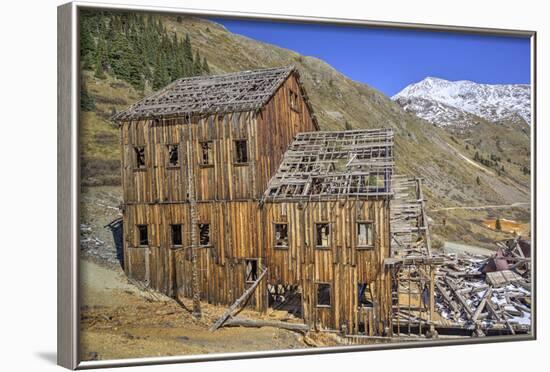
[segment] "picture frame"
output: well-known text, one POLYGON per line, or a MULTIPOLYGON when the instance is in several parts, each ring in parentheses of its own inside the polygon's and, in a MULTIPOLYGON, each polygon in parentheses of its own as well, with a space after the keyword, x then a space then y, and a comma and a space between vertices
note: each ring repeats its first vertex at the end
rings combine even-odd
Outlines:
MULTIPOLYGON (((492 29, 437 25, 400 23, 366 20, 344 19, 234 12, 119 5, 110 5, 76 1, 58 7, 58 181, 58 252, 58 299, 58 364, 69 369, 84 369, 91 368, 225 360, 325 353, 334 353, 401 348, 457 345, 464 344, 536 340, 536 305, 537 301, 536 272, 533 273, 531 285, 531 328, 528 334, 490 336, 468 339, 456 339, 409 341, 405 345, 385 344, 355 345, 320 347, 308 349, 259 351, 208 354, 88 361, 82 361, 79 353, 80 325, 79 284, 80 230, 80 151, 79 136, 80 104, 79 15, 82 10, 97 9, 158 13, 163 14, 192 16, 223 17, 238 19, 268 20, 323 25, 341 25, 387 29, 442 31, 472 34, 510 36, 530 38, 531 44, 531 107, 532 116, 531 131, 531 169, 536 169, 536 132, 537 128, 536 113, 536 31, 492 29)), ((536 172, 532 172, 531 179, 531 239, 533 248, 531 252, 531 265, 536 268, 536 172)), ((333 233, 331 227, 328 240, 332 246, 333 233)), ((275 241, 269 240, 267 244, 272 245, 275 241)), ((323 308, 328 305, 316 305, 323 308)))

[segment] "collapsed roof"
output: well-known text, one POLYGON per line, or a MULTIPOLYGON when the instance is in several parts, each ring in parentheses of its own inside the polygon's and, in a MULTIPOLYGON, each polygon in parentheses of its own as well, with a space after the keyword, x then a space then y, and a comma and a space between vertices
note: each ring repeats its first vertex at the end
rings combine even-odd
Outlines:
POLYGON ((388 128, 379 129, 340 131, 324 131, 299 133, 286 151, 278 170, 269 183, 263 197, 263 201, 292 200, 330 199, 345 197, 388 197, 392 194, 391 187, 391 177, 394 165, 393 152, 393 131, 388 128))
POLYGON ((141 100, 111 118, 116 121, 120 121, 197 114, 238 112, 258 110, 266 104, 290 75, 294 73, 300 87, 302 96, 308 107, 314 121, 317 124, 313 111, 306 93, 301 83, 298 70, 292 65, 280 68, 275 68, 251 71, 247 71, 211 76, 201 76, 178 79, 164 88, 141 100))

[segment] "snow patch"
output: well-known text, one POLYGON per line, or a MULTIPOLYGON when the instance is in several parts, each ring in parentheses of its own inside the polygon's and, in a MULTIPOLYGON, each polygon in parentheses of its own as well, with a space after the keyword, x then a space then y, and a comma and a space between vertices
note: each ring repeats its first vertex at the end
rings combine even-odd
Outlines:
POLYGON ((406 87, 391 98, 398 103, 407 111, 412 112, 424 119, 440 126, 452 126, 464 127, 475 125, 475 119, 474 115, 492 122, 504 120, 515 120, 518 116, 530 124, 531 120, 531 92, 530 85, 524 84, 493 85, 487 84, 481 84, 466 80, 458 81, 449 81, 434 77, 428 77, 423 80, 406 87))

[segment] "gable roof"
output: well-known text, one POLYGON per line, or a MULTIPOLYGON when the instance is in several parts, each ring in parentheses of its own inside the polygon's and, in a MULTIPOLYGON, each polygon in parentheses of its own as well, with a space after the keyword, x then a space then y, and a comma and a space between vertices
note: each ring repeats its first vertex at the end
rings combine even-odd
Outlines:
POLYGON ((384 197, 389 198, 393 193, 391 186, 391 176, 394 168, 393 149, 394 142, 392 129, 388 128, 380 129, 314 132, 298 133, 286 152, 276 174, 270 179, 261 202, 270 201, 301 200, 330 200, 342 198, 356 197, 369 198, 384 197))
POLYGON ((192 114, 220 113, 250 111, 259 109, 265 105, 289 76, 294 72, 302 93, 316 126, 317 122, 305 91, 300 81, 298 70, 293 66, 249 71, 210 76, 201 76, 178 79, 167 86, 134 104, 127 109, 114 115, 111 120, 120 121, 192 114))

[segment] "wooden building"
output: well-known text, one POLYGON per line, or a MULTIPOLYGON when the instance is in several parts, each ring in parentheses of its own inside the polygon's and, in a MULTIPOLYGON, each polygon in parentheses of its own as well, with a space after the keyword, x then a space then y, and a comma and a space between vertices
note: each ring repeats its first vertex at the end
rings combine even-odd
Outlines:
POLYGON ((393 170, 393 133, 389 130, 367 130, 336 132, 321 132, 298 73, 294 67, 272 69, 180 79, 114 116, 121 129, 124 251, 124 269, 128 276, 168 295, 190 297, 195 294, 193 273, 197 274, 200 298, 213 304, 232 305, 252 284, 256 286, 247 304, 262 312, 271 307, 287 310, 302 318, 311 329, 333 329, 355 334, 385 335, 391 332, 391 279, 384 260, 390 256, 390 221, 391 177, 393 170))

